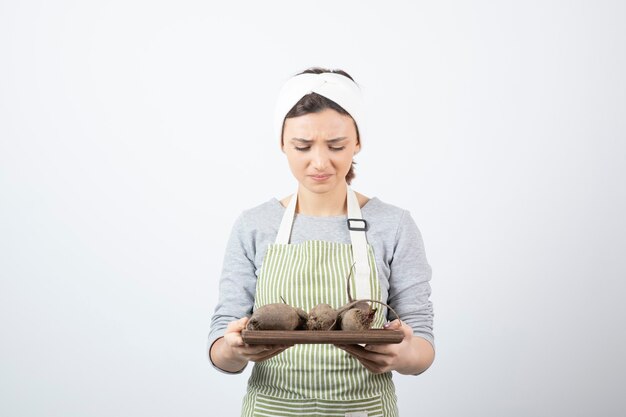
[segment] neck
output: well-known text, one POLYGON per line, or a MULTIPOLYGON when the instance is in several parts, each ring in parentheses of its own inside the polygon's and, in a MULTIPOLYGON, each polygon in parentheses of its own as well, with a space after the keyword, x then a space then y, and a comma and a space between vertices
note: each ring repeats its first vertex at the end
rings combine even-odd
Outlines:
POLYGON ((346 199, 347 195, 347 184, 345 187, 339 186, 325 193, 314 193, 301 186, 298 189, 298 196, 296 212, 300 214, 315 216, 334 216, 345 215, 347 211, 346 199))

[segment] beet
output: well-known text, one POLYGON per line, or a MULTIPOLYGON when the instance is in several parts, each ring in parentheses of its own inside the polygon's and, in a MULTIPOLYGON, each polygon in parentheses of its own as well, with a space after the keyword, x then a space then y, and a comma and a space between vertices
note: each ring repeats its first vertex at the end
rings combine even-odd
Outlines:
POLYGON ((364 310, 357 308, 353 308, 346 311, 341 317, 341 330, 358 331, 369 330, 373 321, 376 309, 364 310))
POLYGON ((247 325, 247 329, 252 330, 293 330, 302 329, 306 326, 307 314, 303 310, 288 305, 284 303, 274 303, 259 307, 253 314, 249 320, 247 325))
POLYGON ((308 315, 307 326, 307 330, 332 330, 336 328, 338 317, 338 311, 328 304, 320 304, 311 309, 308 315))
POLYGON ((349 303, 338 309, 338 316, 339 328, 342 330, 356 330, 354 331, 370 330, 376 311, 369 303, 376 303, 385 306, 393 312, 395 316, 399 319, 399 315, 387 304, 380 301, 370 299, 364 300, 353 300, 353 299, 350 293, 350 280, 354 266, 353 264, 349 273, 346 286, 349 303))

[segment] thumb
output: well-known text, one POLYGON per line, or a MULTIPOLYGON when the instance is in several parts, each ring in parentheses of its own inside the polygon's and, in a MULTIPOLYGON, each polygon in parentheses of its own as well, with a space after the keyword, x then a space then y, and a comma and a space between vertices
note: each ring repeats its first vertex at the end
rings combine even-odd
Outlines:
POLYGON ((396 319, 391 322, 386 323, 384 326, 385 329, 392 330, 397 330, 401 328, 402 324, 402 322, 398 319, 396 319))
POLYGON ((227 332, 231 332, 238 333, 245 329, 248 321, 248 317, 243 317, 243 318, 230 322, 227 327, 227 332))

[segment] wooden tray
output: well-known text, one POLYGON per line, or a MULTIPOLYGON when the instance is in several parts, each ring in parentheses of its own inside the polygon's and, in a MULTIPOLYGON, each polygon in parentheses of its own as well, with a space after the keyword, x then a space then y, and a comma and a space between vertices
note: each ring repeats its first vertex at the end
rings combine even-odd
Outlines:
POLYGON ((403 340, 404 335, 402 330, 395 330, 375 329, 364 331, 346 331, 342 330, 320 331, 303 330, 287 331, 261 330, 246 330, 241 331, 242 337, 244 342, 251 345, 266 344, 270 345, 295 344, 395 344, 399 343, 403 340))

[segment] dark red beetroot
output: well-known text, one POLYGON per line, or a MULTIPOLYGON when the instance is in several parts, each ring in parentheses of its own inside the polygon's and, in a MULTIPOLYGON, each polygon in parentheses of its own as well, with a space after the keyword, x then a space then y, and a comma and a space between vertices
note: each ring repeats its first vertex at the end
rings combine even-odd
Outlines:
POLYGON ((338 310, 338 316, 339 328, 342 330, 353 330, 355 331, 370 330, 376 311, 369 303, 376 303, 385 306, 393 312, 395 316, 399 319, 399 317, 395 310, 387 304, 377 300, 368 299, 360 300, 353 300, 350 291, 350 280, 354 266, 353 264, 348 275, 346 288, 349 302, 338 310))
POLYGON ((288 305, 284 303, 275 303, 262 306, 255 311, 248 322, 247 329, 252 330, 295 330, 305 328, 307 319, 307 314, 302 310, 288 305))
POLYGON ((338 311, 328 304, 320 304, 311 309, 308 315, 307 326, 307 330, 333 330, 336 328, 338 321, 338 311))

